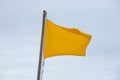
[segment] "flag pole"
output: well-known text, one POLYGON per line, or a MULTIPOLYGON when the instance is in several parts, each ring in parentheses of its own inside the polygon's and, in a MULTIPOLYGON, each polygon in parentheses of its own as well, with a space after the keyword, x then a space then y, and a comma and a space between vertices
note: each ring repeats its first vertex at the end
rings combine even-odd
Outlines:
POLYGON ((43 51, 43 42, 44 38, 45 24, 47 12, 44 10, 43 9, 43 14, 42 27, 41 40, 40 49, 39 56, 38 69, 37 76, 37 80, 42 80, 42 65, 43 51))

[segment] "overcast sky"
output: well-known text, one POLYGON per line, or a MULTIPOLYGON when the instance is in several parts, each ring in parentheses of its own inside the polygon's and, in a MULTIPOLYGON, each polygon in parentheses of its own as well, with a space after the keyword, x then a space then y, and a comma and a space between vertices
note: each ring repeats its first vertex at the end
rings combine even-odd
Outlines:
POLYGON ((85 57, 67 56, 61 56, 57 57, 49 58, 45 60, 44 75, 44 80, 120 80, 120 34, 120 1, 118 0, 63 0, 0 0, 0 80, 36 80, 37 74, 38 57, 39 53, 39 48, 41 32, 42 14, 42 10, 47 10, 47 18, 51 20, 57 24, 71 28, 71 27, 75 27, 81 30, 91 34, 93 36, 90 44, 87 49, 87 56, 85 57))

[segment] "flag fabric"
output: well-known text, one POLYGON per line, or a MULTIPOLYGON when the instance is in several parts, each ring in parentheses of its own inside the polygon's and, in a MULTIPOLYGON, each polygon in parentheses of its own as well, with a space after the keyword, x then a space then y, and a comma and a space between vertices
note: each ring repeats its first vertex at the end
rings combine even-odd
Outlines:
POLYGON ((46 20, 45 34, 44 41, 44 58, 53 57, 53 56, 68 55, 81 56, 85 56, 86 54, 86 49, 90 41, 92 36, 91 35, 78 30, 79 29, 73 28, 66 28, 58 25, 47 19, 46 20))

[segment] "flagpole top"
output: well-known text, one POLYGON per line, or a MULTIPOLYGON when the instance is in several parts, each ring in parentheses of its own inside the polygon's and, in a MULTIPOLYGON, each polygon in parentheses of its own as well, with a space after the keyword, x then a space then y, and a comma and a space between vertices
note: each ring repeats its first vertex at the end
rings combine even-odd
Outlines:
POLYGON ((47 14, 46 10, 43 10, 43 14, 46 15, 47 15, 47 14))

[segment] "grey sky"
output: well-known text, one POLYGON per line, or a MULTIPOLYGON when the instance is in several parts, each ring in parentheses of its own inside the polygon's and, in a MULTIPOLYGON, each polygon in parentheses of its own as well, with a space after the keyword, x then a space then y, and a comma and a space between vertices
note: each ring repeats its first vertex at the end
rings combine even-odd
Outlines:
POLYGON ((85 57, 78 57, 72 56, 66 57, 55 57, 45 60, 45 66, 44 71, 45 69, 44 78, 46 80, 100 80, 120 80, 120 68, 119 70, 120 64, 120 36, 119 38, 120 30, 120 1, 118 0, 70 0, 33 0, 35 1, 29 0, 0 0, 0 80, 36 80, 37 70, 38 57, 39 53, 39 48, 41 32, 42 10, 46 9, 48 13, 47 17, 51 20, 60 25, 68 27, 74 27, 78 28, 83 31, 84 31, 93 35, 93 37, 90 44, 87 49, 87 56, 85 57))

